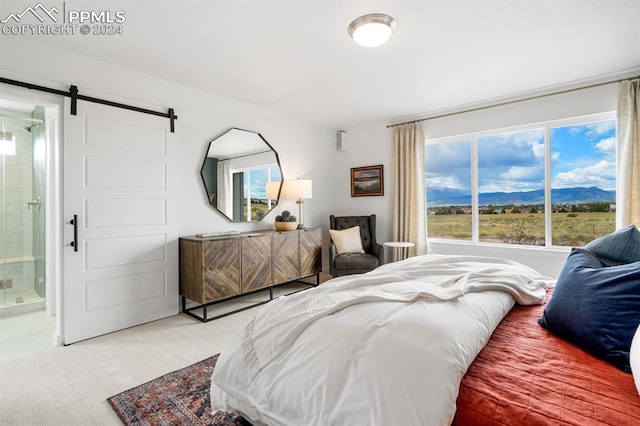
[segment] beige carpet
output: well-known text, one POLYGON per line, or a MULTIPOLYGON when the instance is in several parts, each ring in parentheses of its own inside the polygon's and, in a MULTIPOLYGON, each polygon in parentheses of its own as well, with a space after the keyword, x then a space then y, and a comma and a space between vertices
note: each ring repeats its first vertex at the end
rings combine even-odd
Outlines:
MULTIPOLYGON (((26 351, 23 355, 6 357, 0 364, 0 425, 120 425, 120 421, 107 402, 108 397, 221 352, 226 344, 251 317, 256 312, 255 308, 207 323, 201 323, 183 314, 64 347, 55 347, 26 351)), ((11 344, 10 339, 2 339, 3 345, 11 344)), ((0 334, 4 324, 0 320, 0 334)))

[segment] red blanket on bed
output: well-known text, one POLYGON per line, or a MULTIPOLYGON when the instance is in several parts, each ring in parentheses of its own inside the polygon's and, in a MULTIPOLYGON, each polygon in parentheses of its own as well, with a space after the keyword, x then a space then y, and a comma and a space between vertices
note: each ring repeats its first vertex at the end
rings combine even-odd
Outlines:
POLYGON ((556 424, 584 426, 597 424, 617 426, 628 425, 640 425, 640 397, 635 387, 632 375, 623 372, 603 361, 597 359, 575 346, 553 335, 537 323, 545 306, 516 306, 498 326, 487 345, 480 353, 469 368, 461 383, 454 423, 456 426, 475 425, 542 425, 556 424))

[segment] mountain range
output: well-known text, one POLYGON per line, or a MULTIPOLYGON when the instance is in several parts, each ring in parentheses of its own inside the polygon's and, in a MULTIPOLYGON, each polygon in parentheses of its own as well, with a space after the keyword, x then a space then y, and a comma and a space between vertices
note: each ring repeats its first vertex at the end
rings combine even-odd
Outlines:
MULTIPOLYGON (((572 188, 551 189, 552 204, 572 204, 602 202, 609 202, 614 203, 616 198, 616 191, 603 190, 597 187, 576 187, 572 188)), ((539 190, 511 192, 501 192, 479 193, 479 205, 539 205, 544 204, 544 189, 539 190)), ((444 188, 427 188, 427 200, 429 207, 456 205, 471 205, 471 195, 466 191, 444 188)))

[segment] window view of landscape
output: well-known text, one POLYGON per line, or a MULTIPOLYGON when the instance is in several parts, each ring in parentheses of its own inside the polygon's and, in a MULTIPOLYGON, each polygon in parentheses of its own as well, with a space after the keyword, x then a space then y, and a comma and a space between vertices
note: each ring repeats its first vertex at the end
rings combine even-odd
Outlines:
POLYGON ((243 176, 243 221, 260 221, 274 206, 276 200, 271 200, 267 198, 266 190, 267 182, 272 181, 281 181, 280 169, 276 166, 267 167, 245 170, 243 176))
POLYGON ((544 129, 535 129, 526 131, 481 137, 477 138, 478 150, 479 233, 479 241, 498 242, 516 244, 545 245, 544 205, 544 129))
POLYGON ((603 121, 571 126, 558 127, 550 129, 550 139, 552 156, 551 167, 551 199, 553 211, 552 218, 552 240, 554 245, 582 246, 592 240, 615 230, 616 186, 616 120, 603 121))
POLYGON ((615 229, 615 120, 605 120, 560 126, 473 137, 469 140, 431 144, 426 144, 427 230, 429 237, 472 240, 472 230, 472 146, 476 143, 477 155, 477 189, 478 241, 528 245, 545 245, 545 190, 551 192, 551 244, 561 246, 580 246, 615 229), (551 181, 545 183, 545 130, 548 130, 550 149, 551 181))
POLYGON ((472 150, 471 140, 455 142, 438 144, 427 144, 425 148, 427 203, 428 207, 427 232, 428 236, 435 237, 471 240, 472 236, 471 196, 472 150))

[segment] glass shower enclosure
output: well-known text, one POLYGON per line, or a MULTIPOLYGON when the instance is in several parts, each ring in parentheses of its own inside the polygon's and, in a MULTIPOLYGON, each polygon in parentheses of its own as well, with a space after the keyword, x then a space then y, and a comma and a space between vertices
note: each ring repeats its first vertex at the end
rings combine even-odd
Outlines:
POLYGON ((46 147, 45 116, 44 107, 36 106, 28 111, 0 109, 0 287, 0 315, 26 310, 27 305, 32 309, 45 308, 45 221, 46 147))

